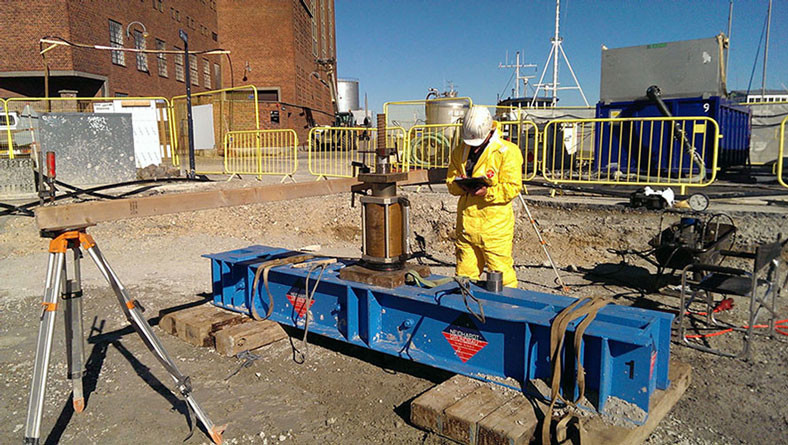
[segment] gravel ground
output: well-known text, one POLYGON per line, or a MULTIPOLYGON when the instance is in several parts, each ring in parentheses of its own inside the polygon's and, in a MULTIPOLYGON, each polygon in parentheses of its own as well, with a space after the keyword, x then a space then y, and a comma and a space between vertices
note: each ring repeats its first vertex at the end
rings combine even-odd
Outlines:
MULTIPOLYGON (((448 373, 315 337, 307 364, 295 364, 290 343, 284 340, 261 350, 262 358, 228 381, 224 378, 238 366, 237 359, 221 357, 209 348, 195 348, 163 333, 163 342, 195 384, 195 394, 216 423, 231 423, 225 436, 229 443, 447 443, 439 437, 409 426, 409 400, 449 377, 448 373)), ((199 255, 257 244, 296 248, 320 243, 325 254, 358 255, 360 243, 359 208, 351 208, 349 194, 120 221, 97 226, 89 230, 133 296, 144 303, 155 326, 157 310, 204 300, 210 291, 210 262, 199 255)), ((84 414, 71 413, 62 338, 62 317, 58 319, 42 433, 47 442, 120 444, 132 442, 179 443, 188 433, 183 404, 171 393, 167 375, 130 330, 96 268, 84 262, 85 328, 94 327, 87 342, 89 396, 84 414)), ((755 338, 753 358, 747 362, 709 355, 673 344, 672 356, 693 365, 692 384, 685 395, 649 439, 648 444, 788 443, 788 373, 784 365, 788 356, 788 338, 755 338)), ((574 197, 572 205, 559 198, 529 204, 574 295, 614 295, 618 303, 665 310, 676 309, 677 298, 653 293, 650 284, 654 268, 633 256, 625 263, 608 249, 645 249, 661 220, 658 213, 627 210, 619 206, 595 206, 592 199, 574 197)), ((46 241, 39 238, 33 220, 20 217, 2 217, 0 225, 0 369, 6 383, 0 398, 0 443, 21 441, 38 324, 39 303, 45 275, 46 241)), ((404 191, 412 198, 413 231, 425 240, 433 272, 449 274, 453 269, 452 235, 457 201, 442 190, 408 188, 404 191)), ((521 287, 555 293, 554 277, 528 223, 519 209, 515 240, 515 259, 521 287)), ((732 214, 739 228, 738 245, 744 247, 788 235, 788 211, 759 211, 757 206, 732 214)), ((738 347, 735 335, 714 337, 714 345, 738 347)), ((738 305, 728 316, 743 324, 743 312, 738 305)), ((207 443, 204 434, 197 432, 186 443, 207 443)), ((177 185, 171 189, 188 190, 218 185, 177 185)))

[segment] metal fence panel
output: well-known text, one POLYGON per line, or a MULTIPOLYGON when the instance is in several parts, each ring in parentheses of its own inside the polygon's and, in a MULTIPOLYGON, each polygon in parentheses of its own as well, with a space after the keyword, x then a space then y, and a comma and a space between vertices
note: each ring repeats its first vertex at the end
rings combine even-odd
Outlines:
POLYGON ((544 128, 541 148, 543 177, 549 182, 606 185, 641 185, 680 186, 683 194, 686 187, 702 187, 711 184, 716 178, 718 158, 719 128, 715 121, 706 117, 677 117, 675 118, 563 119, 550 121, 544 128))
MULTIPOLYGON (((445 168, 449 167, 451 152, 462 145, 460 124, 450 124, 448 125, 416 125, 411 128, 408 134, 408 140, 409 144, 407 160, 412 168, 445 168)), ((538 151, 539 132, 536 123, 529 121, 518 121, 514 122, 498 122, 501 137, 519 146, 523 156, 523 180, 531 180, 537 175, 539 158, 538 151)))
MULTIPOLYGON (((308 161, 309 173, 320 178, 335 177, 352 178, 358 173, 358 169, 362 164, 374 169, 375 161, 375 151, 377 144, 377 129, 368 127, 315 127, 310 130, 308 144, 309 156, 308 161)), ((408 151, 405 130, 400 127, 388 127, 386 137, 386 146, 396 148, 397 157, 392 161, 392 166, 399 171, 407 171, 409 167, 404 156, 408 151)))
POLYGON ((224 156, 224 169, 227 174, 251 174, 260 177, 264 175, 283 175, 283 180, 294 175, 297 169, 297 150, 298 142, 296 132, 290 128, 280 130, 264 130, 232 131, 225 133, 224 156))
MULTIPOLYGON (((224 174, 223 152, 226 132, 235 131, 260 130, 259 105, 257 88, 251 84, 237 87, 202 92, 192 94, 192 107, 210 106, 212 119, 209 125, 213 126, 213 141, 210 141, 208 149, 195 151, 196 172, 200 174, 224 174)), ((187 103, 185 95, 172 97, 172 128, 177 155, 181 158, 188 159, 188 148, 187 103)))
POLYGON ((786 135, 786 127, 788 124, 788 115, 782 121, 780 127, 780 142, 778 154, 776 174, 779 184, 780 184, 788 189, 788 179, 784 176, 785 172, 785 159, 787 154, 785 150, 787 133, 786 135))
POLYGON ((408 134, 408 144, 407 161, 411 167, 420 169, 435 168, 447 168, 449 164, 452 150, 461 145, 460 130, 461 124, 440 124, 436 125, 413 125, 408 134))
POLYGON ((14 154, 12 148, 12 137, 11 130, 12 124, 8 109, 7 102, 5 99, 0 98, 0 105, 2 108, 0 111, 0 130, 5 129, 5 131, 0 134, 0 157, 6 156, 9 159, 14 159, 14 154))
POLYGON ((538 164, 540 159, 538 150, 539 148, 539 131, 536 123, 529 121, 505 121, 499 123, 502 137, 518 146, 523 156, 523 163, 522 172, 524 181, 528 181, 532 180, 536 177, 538 170, 538 164))
POLYGON ((0 143, 0 147, 5 146, 4 152, 11 158, 18 156, 34 156, 40 139, 39 128, 39 117, 41 113, 56 112, 76 112, 80 113, 111 112, 128 109, 130 113, 134 114, 133 110, 144 107, 154 108, 155 122, 143 122, 132 119, 135 133, 135 145, 141 144, 143 140, 149 140, 158 145, 159 154, 165 159, 171 159, 173 144, 171 128, 171 121, 169 113, 170 103, 168 99, 163 97, 91 97, 87 98, 54 97, 50 98, 11 98, 3 101, 3 118, 8 124, 10 119, 14 125, 6 125, 5 139, 7 144, 0 143), (150 129, 150 125, 155 125, 155 130, 150 129))

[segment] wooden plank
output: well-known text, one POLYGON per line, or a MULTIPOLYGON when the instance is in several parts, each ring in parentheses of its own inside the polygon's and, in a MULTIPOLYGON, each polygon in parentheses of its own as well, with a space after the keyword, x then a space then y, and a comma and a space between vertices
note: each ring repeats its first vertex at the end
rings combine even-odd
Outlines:
POLYGON ((476 443, 480 445, 524 445, 529 443, 539 423, 532 402, 523 395, 517 395, 494 411, 478 423, 478 438, 476 443))
MULTIPOLYGON (((145 197, 81 203, 35 208, 36 220, 39 230, 54 231, 86 227, 100 223, 131 218, 150 216, 268 202, 327 195, 349 192, 352 186, 359 183, 353 178, 290 184, 279 184, 256 187, 158 195, 145 197)), ((401 183, 403 185, 425 183, 430 180, 430 173, 424 170, 416 170, 409 173, 408 180, 401 183)))
POLYGON ((214 333, 225 327, 241 324, 249 320, 248 316, 242 314, 225 311, 214 308, 213 312, 203 315, 198 315, 192 318, 188 318, 184 324, 184 329, 178 332, 178 336, 188 343, 196 346, 207 347, 214 347, 214 333))
POLYGON ((214 333, 216 351, 221 354, 227 356, 234 356, 245 350, 250 350, 259 348, 287 337, 287 335, 283 328, 277 323, 269 320, 262 321, 251 321, 247 323, 226 327, 214 333))
POLYGON ((660 422, 680 399, 688 387, 691 381, 691 367, 687 364, 671 359, 669 377, 671 381, 670 387, 666 390, 657 390, 652 396, 648 418, 645 424, 632 429, 610 425, 597 416, 585 423, 586 434, 584 443, 595 445, 607 444, 612 445, 633 445, 642 444, 655 429, 660 422))
POLYGON ((480 386, 480 382, 461 375, 455 375, 455 376, 423 393, 412 401, 410 406, 411 410, 410 417, 411 422, 415 425, 426 430, 441 434, 443 430, 444 418, 444 411, 480 386))
POLYGON ((160 311, 160 319, 158 325, 160 329, 169 334, 175 335, 177 331, 176 328, 176 320, 185 316, 203 312, 205 305, 201 305, 199 306, 195 306, 171 312, 165 312, 165 310, 160 311))
POLYGON ((445 409, 445 421, 442 435, 464 444, 472 445, 477 443, 478 423, 507 402, 519 394, 514 391, 499 386, 494 388, 485 384, 451 406, 445 409))

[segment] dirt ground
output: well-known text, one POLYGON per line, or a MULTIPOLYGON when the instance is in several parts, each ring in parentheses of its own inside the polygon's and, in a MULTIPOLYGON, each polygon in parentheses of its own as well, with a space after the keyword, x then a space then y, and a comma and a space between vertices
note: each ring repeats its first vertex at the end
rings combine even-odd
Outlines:
MULTIPOLYGON (((230 379, 224 380, 239 364, 238 359, 222 357, 209 348, 195 348, 154 328, 183 371, 192 377, 197 398, 216 423, 230 423, 224 438, 231 444, 274 444, 447 443, 444 439, 409 425, 409 401, 451 374, 314 336, 307 363, 295 364, 290 342, 282 341, 257 351, 262 357, 230 379)), ((324 254, 358 255, 360 243, 359 208, 351 208, 349 194, 121 221, 99 225, 89 230, 132 295, 143 303, 154 327, 159 309, 198 303, 210 297, 210 262, 200 256, 259 243, 294 249, 319 243, 324 254)), ((62 335, 62 315, 58 317, 42 429, 42 442, 122 444, 129 443, 180 443, 189 432, 184 405, 171 391, 170 379, 127 325, 112 294, 88 259, 84 263, 87 374, 85 384, 88 395, 86 412, 75 415, 71 409, 62 335)), ((672 356, 693 366, 692 384, 685 395, 649 439, 648 444, 788 443, 788 336, 757 336, 751 361, 722 358, 672 344, 672 356)), ((621 206, 598 206, 586 198, 564 199, 560 198, 532 200, 530 204, 573 295, 614 295, 617 303, 664 310, 676 310, 677 298, 654 293, 651 284, 655 268, 632 255, 625 262, 608 248, 643 250, 661 222, 659 213, 629 210, 621 206)), ((18 443, 22 440, 44 279, 47 242, 39 237, 32 218, 2 216, 0 225, 0 373, 5 378, 0 400, 0 443, 18 443)), ((424 240, 433 272, 450 274, 454 267, 452 236, 457 199, 438 189, 407 187, 413 205, 412 228, 424 240)), ((554 277, 518 204, 514 255, 521 288, 555 292, 554 277)), ((788 208, 754 207, 731 213, 739 229, 737 245, 742 248, 788 235, 788 208)), ((711 339, 717 346, 738 347, 737 336, 729 334, 711 339)), ((206 436, 197 430, 186 444, 208 443, 206 436)), ((742 308, 737 306, 728 316, 743 324, 742 308)), ((788 311, 781 309, 782 318, 788 318, 788 311)))

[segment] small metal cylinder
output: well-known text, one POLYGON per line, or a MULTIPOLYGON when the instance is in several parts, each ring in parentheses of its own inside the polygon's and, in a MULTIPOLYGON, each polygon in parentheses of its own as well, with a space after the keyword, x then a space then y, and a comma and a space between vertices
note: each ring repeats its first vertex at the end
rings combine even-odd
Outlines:
POLYGON ((487 274, 486 290, 497 293, 502 291, 503 287, 502 281, 503 277, 502 272, 498 271, 488 271, 487 274))

